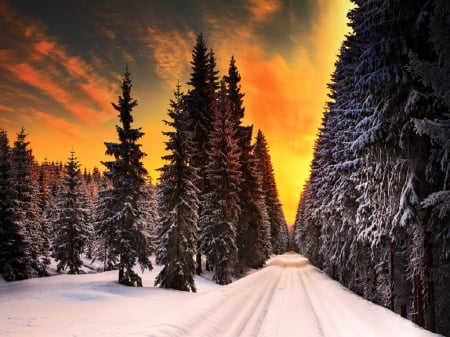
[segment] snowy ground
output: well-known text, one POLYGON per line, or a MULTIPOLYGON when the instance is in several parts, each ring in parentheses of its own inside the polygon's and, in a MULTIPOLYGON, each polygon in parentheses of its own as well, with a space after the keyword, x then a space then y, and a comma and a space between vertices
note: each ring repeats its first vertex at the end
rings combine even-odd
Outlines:
POLYGON ((129 288, 116 284, 117 271, 79 275, 60 275, 48 278, 35 279, 10 283, 0 282, 0 336, 184 336, 198 337, 203 336, 283 336, 331 336, 335 337, 344 336, 429 336, 433 335, 388 310, 370 303, 353 294, 312 266, 302 256, 295 254, 287 254, 271 259, 265 268, 227 286, 221 287, 203 278, 196 278, 198 290, 196 294, 156 288, 152 287, 154 279, 161 268, 157 267, 151 272, 145 272, 143 276, 144 288, 129 288))

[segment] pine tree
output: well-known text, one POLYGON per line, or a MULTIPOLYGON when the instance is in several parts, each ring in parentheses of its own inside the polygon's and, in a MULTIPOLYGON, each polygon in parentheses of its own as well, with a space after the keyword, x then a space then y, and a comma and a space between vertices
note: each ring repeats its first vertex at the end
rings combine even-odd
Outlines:
POLYGON ((142 159, 145 155, 137 142, 144 134, 140 129, 133 129, 131 125, 133 121, 132 111, 138 102, 132 98, 130 93, 132 86, 128 69, 126 69, 122 82, 122 95, 118 100, 118 104, 111 103, 115 110, 119 112, 121 125, 116 127, 119 139, 119 143, 106 142, 106 154, 114 157, 114 160, 102 162, 107 168, 105 175, 110 181, 112 185, 112 189, 101 194, 102 217, 99 221, 98 228, 110 246, 114 255, 118 257, 119 283, 130 286, 142 286, 142 280, 133 270, 137 258, 142 269, 153 269, 149 258, 151 251, 150 239, 151 235, 148 231, 144 211, 140 208, 144 193, 145 179, 147 172, 143 166, 142 159))
POLYGON ((261 184, 268 216, 268 220, 270 225, 270 232, 272 251, 275 254, 282 254, 287 250, 288 240, 287 226, 279 199, 268 146, 267 142, 261 130, 258 130, 255 147, 253 151, 257 162, 256 170, 262 178, 261 184))
POLYGON ((6 281, 12 281, 16 279, 16 271, 17 267, 15 252, 16 238, 18 237, 17 228, 14 218, 14 213, 13 192, 11 176, 12 176, 11 159, 11 150, 6 130, 1 129, 0 132, 0 239, 0 272, 6 281))
POLYGON ((252 127, 240 127, 239 146, 241 152, 240 159, 240 163, 242 175, 240 198, 240 211, 237 229, 238 263, 235 270, 236 275, 241 276, 247 268, 260 268, 264 266, 266 259, 271 255, 270 223, 269 225, 267 210, 262 189, 262 176, 256 171, 257 161, 252 151, 254 146, 251 144, 252 134, 252 127))
POLYGON ((101 177, 99 172, 97 168, 94 168, 93 173, 85 171, 83 175, 83 188, 85 192, 86 200, 87 222, 87 226, 88 236, 85 251, 86 257, 91 259, 95 259, 95 247, 96 241, 95 228, 95 224, 94 226, 96 216, 95 213, 98 202, 99 181, 101 181, 101 177))
POLYGON ((409 97, 413 106, 422 105, 422 109, 428 113, 412 118, 415 132, 429 141, 428 161, 425 168, 425 179, 431 186, 420 205, 422 209, 419 216, 423 223, 415 227, 415 238, 420 244, 413 252, 412 258, 416 261, 414 268, 422 277, 423 282, 422 291, 424 299, 418 303, 423 303, 424 319, 424 326, 431 330, 443 333, 450 330, 450 323, 447 317, 447 312, 450 305, 450 296, 446 296, 447 292, 444 285, 450 283, 450 275, 448 268, 450 261, 448 252, 450 247, 450 146, 450 86, 448 80, 450 76, 449 20, 450 8, 448 1, 434 0, 431 6, 424 6, 418 17, 421 21, 421 30, 427 32, 428 48, 419 49, 409 54, 411 58, 411 71, 420 82, 425 85, 425 90, 418 91, 409 97))
MULTIPOLYGON (((198 34, 196 42, 192 54, 191 66, 192 70, 190 81, 188 83, 192 88, 185 97, 186 111, 189 116, 188 121, 187 130, 192 133, 193 146, 190 155, 190 164, 197 169, 198 180, 195 183, 199 190, 199 196, 208 189, 204 171, 207 164, 207 149, 208 137, 211 127, 213 102, 216 100, 217 78, 217 72, 215 69, 215 57, 213 51, 207 52, 207 48, 202 34, 198 34)), ((197 273, 201 274, 202 270, 201 251, 202 250, 198 249, 197 256, 197 273)), ((202 205, 200 203, 199 210, 200 214, 202 205)), ((202 243, 199 240, 199 249, 202 243)))
POLYGON ((80 274, 82 264, 81 257, 84 247, 87 242, 89 233, 88 226, 88 215, 86 207, 85 192, 82 188, 82 179, 78 162, 73 151, 72 151, 65 167, 66 175, 63 181, 63 187, 59 195, 58 210, 57 216, 54 220, 56 231, 53 246, 55 259, 58 263, 57 270, 59 272, 68 268, 68 274, 80 274))
POLYGON ((448 75, 448 21, 449 6, 445 0, 416 1, 406 4, 389 0, 355 1, 356 7, 349 13, 350 25, 354 31, 343 44, 330 87, 331 93, 315 150, 310 177, 298 209, 295 237, 300 250, 327 272, 364 297, 386 306, 405 316, 410 311, 415 322, 434 331, 435 321, 440 326, 449 299, 445 296, 435 297, 436 288, 445 293, 438 285, 448 283, 448 257, 437 252, 444 251, 446 246, 442 234, 446 232, 445 195, 447 156, 445 148, 448 113, 448 85, 443 79, 448 75))
POLYGON ((28 148, 29 142, 26 141, 26 134, 23 128, 18 134, 11 153, 11 173, 13 204, 14 222, 11 235, 13 239, 11 248, 14 253, 10 260, 11 272, 14 280, 18 280, 30 278, 37 275, 42 276, 48 275, 45 266, 40 257, 40 253, 42 245, 42 235, 37 217, 38 212, 37 197, 37 186, 33 179, 34 159, 31 149, 28 148))
MULTIPOLYGON (((192 164, 201 171, 207 161, 205 153, 208 139, 208 134, 211 127, 211 120, 212 116, 211 109, 214 99, 217 84, 215 82, 217 73, 214 68, 215 64, 215 60, 213 52, 208 53, 203 37, 200 33, 197 38, 196 44, 193 49, 191 66, 192 68, 191 78, 188 84, 193 87, 186 96, 186 107, 188 111, 190 124, 187 129, 193 133, 194 148, 192 155, 192 164)), ((200 180, 198 186, 202 189, 202 183, 200 180)), ((199 173, 201 180, 202 172, 199 173)))
POLYGON ((113 189, 110 181, 105 181, 99 186, 98 197, 95 206, 94 228, 95 234, 94 253, 95 259, 98 259, 103 262, 103 270, 106 271, 117 269, 118 263, 118 256, 115 250, 114 243, 113 241, 115 236, 115 226, 113 226, 112 221, 104 221, 104 218, 108 220, 113 218, 114 214, 113 210, 109 207, 112 203, 113 195, 113 189))
POLYGON ((202 193, 202 208, 200 218, 202 250, 207 257, 209 262, 214 267, 214 278, 217 284, 227 284, 232 281, 232 277, 237 261, 238 255, 236 243, 236 233, 239 216, 239 186, 241 178, 240 165, 238 160, 239 150, 236 133, 237 129, 231 118, 231 108, 224 81, 222 81, 219 98, 214 107, 213 126, 210 132, 207 152, 209 161, 205 171, 209 190, 202 193))
POLYGON ((243 106, 243 99, 244 95, 241 91, 240 80, 241 82, 241 77, 238 70, 236 65, 236 61, 234 57, 232 57, 229 64, 228 75, 224 77, 227 87, 228 96, 230 101, 232 114, 233 118, 236 122, 238 127, 240 126, 241 120, 244 116, 245 109, 243 106))
POLYGON ((199 191, 195 184, 198 179, 196 169, 190 165, 190 156, 192 144, 192 133, 185 128, 188 123, 185 108, 184 97, 178 84, 174 99, 170 103, 171 109, 167 112, 171 120, 164 122, 175 130, 163 133, 170 138, 166 143, 166 150, 170 153, 162 158, 168 162, 160 169, 162 173, 158 192, 159 210, 158 234, 160 241, 157 251, 157 263, 164 266, 154 282, 161 287, 196 292, 194 277, 196 270, 196 262, 194 258, 197 252, 198 236, 198 230, 197 226, 199 201, 197 196, 199 191))
POLYGON ((46 161, 38 167, 39 172, 38 181, 38 212, 39 210, 38 218, 40 222, 40 226, 42 233, 43 240, 40 253, 43 257, 43 261, 46 265, 50 264, 50 258, 51 234, 51 226, 47 212, 50 200, 50 191, 49 180, 51 167, 47 161, 46 161))

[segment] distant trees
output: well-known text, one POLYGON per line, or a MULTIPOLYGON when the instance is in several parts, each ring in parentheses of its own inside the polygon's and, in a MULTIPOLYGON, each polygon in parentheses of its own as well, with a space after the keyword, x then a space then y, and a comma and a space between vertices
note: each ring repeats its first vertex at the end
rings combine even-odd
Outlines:
POLYGON ((114 157, 114 160, 102 162, 107 168, 105 175, 111 183, 112 187, 100 194, 102 214, 98 221, 99 232, 105 239, 113 256, 118 256, 119 283, 131 286, 142 286, 142 280, 133 270, 137 259, 142 269, 153 269, 149 257, 152 251, 150 243, 151 234, 145 221, 145 210, 141 208, 141 200, 144 196, 144 188, 146 180, 147 172, 142 163, 142 158, 146 155, 140 150, 141 145, 136 142, 144 135, 141 129, 135 129, 131 127, 133 120, 132 111, 138 102, 131 97, 131 82, 129 70, 126 69, 122 82, 122 95, 118 100, 118 104, 112 104, 115 110, 119 112, 121 125, 116 127, 120 143, 106 143, 106 154, 114 157))
POLYGON ((288 242, 288 232, 286 223, 279 199, 273 169, 269 152, 268 144, 261 130, 258 130, 254 152, 256 160, 256 171, 260 174, 265 203, 267 210, 268 221, 270 225, 270 234, 272 250, 273 254, 282 254, 287 250, 288 242))
POLYGON ((332 100, 328 103, 315 149, 310 176, 299 205, 294 234, 298 247, 310 260, 356 292, 371 300, 384 305, 433 331, 443 332, 449 329, 446 311, 450 298, 440 285, 450 282, 448 250, 448 188, 448 112, 448 65, 450 61, 448 50, 448 22, 449 6, 445 0, 417 1, 405 4, 389 0, 373 0, 364 2, 355 1, 356 7, 348 14, 353 31, 344 42, 330 86, 332 100))

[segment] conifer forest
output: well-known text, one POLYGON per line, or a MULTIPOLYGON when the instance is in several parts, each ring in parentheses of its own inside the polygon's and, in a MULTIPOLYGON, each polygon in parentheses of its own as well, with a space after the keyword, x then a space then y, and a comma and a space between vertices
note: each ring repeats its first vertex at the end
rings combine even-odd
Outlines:
POLYGON ((350 31, 342 43, 328 87, 329 95, 315 142, 309 178, 301 191, 294 225, 288 228, 279 198, 270 153, 270 145, 263 131, 244 124, 245 92, 238 67, 239 61, 231 55, 226 75, 218 73, 215 53, 201 33, 196 37, 191 56, 189 81, 174 88, 164 121, 165 153, 159 179, 152 179, 143 164, 144 153, 140 147, 146 126, 134 126, 133 111, 138 104, 133 91, 133 69, 126 66, 119 86, 121 94, 111 107, 116 113, 116 139, 104 139, 106 159, 91 171, 82 168, 74 150, 68 152, 67 159, 56 162, 36 162, 25 127, 12 136, 0 127, 0 273, 7 282, 47 276, 50 261, 57 262, 57 272, 81 274, 82 257, 101 262, 104 270, 116 270, 119 285, 142 287, 142 278, 135 270, 152 270, 151 255, 161 268, 154 286, 196 293, 195 276, 209 271, 218 285, 226 285, 246 275, 249 270, 263 268, 270 257, 293 250, 303 255, 315 266, 353 292, 402 316, 431 331, 443 334, 450 332, 450 2, 446 0, 353 0, 354 6, 348 14, 350 31))
POLYGON ((65 162, 39 163, 35 162, 25 129, 20 130, 12 146, 5 130, 0 133, 1 234, 0 259, 1 273, 6 281, 12 281, 47 275, 46 267, 53 257, 58 264, 56 270, 74 274, 80 273, 81 255, 104 262, 104 270, 118 270, 118 283, 130 286, 142 286, 142 279, 133 269, 136 264, 143 270, 153 268, 149 256, 156 254, 157 263, 164 266, 154 283, 161 287, 195 292, 194 274, 202 274, 202 265, 214 273, 214 281, 219 284, 227 284, 250 268, 260 268, 271 255, 286 252, 288 244, 288 229, 279 200, 267 141, 260 129, 253 144, 252 127, 241 125, 244 109, 239 73, 234 57, 230 60, 228 73, 220 78, 217 70, 214 52, 207 48, 203 36, 199 34, 192 55, 192 70, 188 93, 181 92, 181 85, 176 85, 165 122, 172 130, 164 133, 167 138, 166 145, 165 165, 160 168, 161 177, 157 184, 153 184, 142 162, 144 155, 139 140, 144 134, 141 127, 133 127, 133 108, 139 103, 132 96, 131 72, 126 68, 121 85, 122 94, 111 107, 118 112, 119 122, 116 127, 118 141, 104 143, 109 160, 101 162, 105 170, 82 171, 73 150, 65 162))
POLYGON ((386 307, 430 330, 445 333, 450 332, 450 245, 450 59, 450 3, 446 0, 422 1, 374 1, 355 1, 356 7, 348 15, 353 32, 343 42, 330 85, 330 98, 315 145, 310 177, 303 190, 298 207, 294 232, 295 247, 314 264, 353 291, 367 299, 386 307))

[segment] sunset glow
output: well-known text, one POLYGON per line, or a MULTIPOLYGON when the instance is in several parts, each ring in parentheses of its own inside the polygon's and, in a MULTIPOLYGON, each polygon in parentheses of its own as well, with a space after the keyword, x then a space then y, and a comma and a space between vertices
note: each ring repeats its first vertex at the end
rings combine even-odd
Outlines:
POLYGON ((191 53, 197 33, 202 32, 209 46, 215 50, 221 76, 226 73, 230 59, 233 54, 241 76, 245 109, 244 124, 254 124, 254 130, 262 129, 269 143, 280 197, 288 223, 293 223, 300 192, 308 176, 313 147, 327 97, 327 87, 341 42, 348 31, 346 15, 351 5, 349 0, 301 0, 293 2, 278 0, 249 0, 231 4, 219 1, 194 1, 187 8, 182 1, 150 2, 143 1, 119 2, 98 1, 94 2, 64 1, 52 7, 24 0, 14 1, 0 0, 0 20, 2 27, 0 58, 1 71, 0 128, 6 128, 11 144, 22 125, 28 134, 30 145, 37 160, 66 161, 72 148, 81 164, 89 169, 98 167, 103 170, 100 161, 104 159, 105 141, 115 141, 118 119, 109 102, 116 102, 120 91, 120 79, 127 63, 130 69, 133 86, 132 95, 139 101, 134 113, 134 127, 141 127, 145 133, 142 150, 148 154, 144 162, 154 181, 158 178, 157 168, 161 167, 165 138, 161 133, 169 102, 178 80, 186 92, 189 88, 185 83, 189 80, 191 53))

